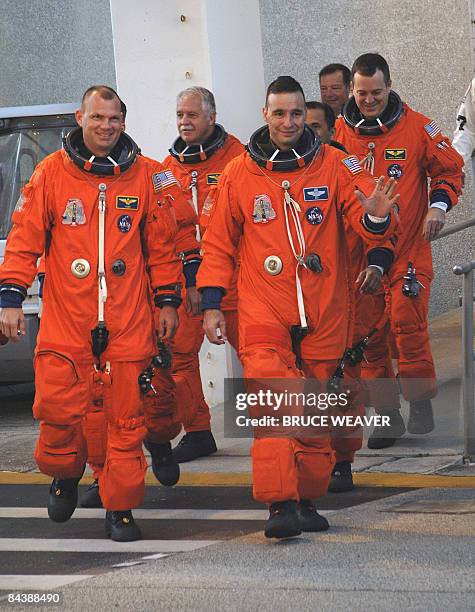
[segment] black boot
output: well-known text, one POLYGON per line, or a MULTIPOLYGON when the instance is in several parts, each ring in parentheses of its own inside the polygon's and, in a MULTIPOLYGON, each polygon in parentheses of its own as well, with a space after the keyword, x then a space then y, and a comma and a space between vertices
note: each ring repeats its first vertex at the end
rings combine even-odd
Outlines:
POLYGON ((126 510, 124 511, 107 511, 106 516, 105 531, 106 537, 110 538, 115 541, 122 542, 136 541, 142 539, 141 531, 134 521, 131 510, 126 510))
POLYGON ((81 496, 80 502, 80 506, 84 508, 102 508, 102 502, 100 497, 98 480, 96 479, 89 486, 86 490, 81 496))
POLYGON ((177 463, 184 463, 202 457, 209 456, 217 451, 216 443, 212 433, 209 429, 202 431, 195 431, 186 433, 182 438, 177 446, 173 450, 173 457, 177 463))
POLYGON ((382 416, 387 416, 390 418, 390 422, 389 426, 375 426, 368 440, 367 445, 368 449, 382 449, 392 446, 398 438, 402 437, 406 430, 404 422, 398 409, 393 409, 378 413, 382 416))
POLYGON ((61 523, 69 520, 77 506, 78 498, 78 484, 82 476, 78 478, 60 479, 54 479, 50 487, 47 507, 49 518, 55 522, 61 523))
POLYGON ((336 463, 333 469, 328 491, 337 493, 350 491, 354 489, 351 467, 351 462, 347 461, 341 461, 336 463))
POLYGON ((170 442, 162 443, 155 443, 145 440, 144 444, 151 455, 153 473, 158 481, 163 485, 169 487, 174 485, 178 482, 180 475, 180 468, 173 455, 170 442))
POLYGON ((303 532, 314 532, 325 531, 329 529, 329 524, 326 518, 320 515, 312 501, 308 499, 301 499, 298 505, 298 514, 300 527, 303 532))
POLYGON ((297 502, 293 500, 272 503, 269 508, 270 515, 265 527, 264 533, 267 538, 285 538, 301 535, 301 529, 297 512, 297 502))
POLYGON ((432 431, 435 426, 434 422, 432 405, 430 399, 426 400, 410 401, 410 408, 409 419, 407 425, 407 431, 412 434, 420 434, 418 435, 426 434, 432 431))

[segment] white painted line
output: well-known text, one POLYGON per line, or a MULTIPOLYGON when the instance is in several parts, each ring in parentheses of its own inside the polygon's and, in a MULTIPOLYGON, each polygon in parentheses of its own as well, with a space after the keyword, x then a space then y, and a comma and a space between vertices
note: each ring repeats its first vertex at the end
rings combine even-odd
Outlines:
POLYGON ((22 591, 29 590, 53 590, 69 584, 95 577, 92 575, 83 575, 79 574, 71 575, 28 575, 24 574, 14 575, 0 574, 0 590, 22 591))
POLYGON ((111 567, 115 568, 128 567, 138 565, 142 565, 143 563, 143 561, 131 561, 129 562, 125 562, 117 564, 112 565, 111 567))
MULTIPOLYGON (((238 520, 248 521, 267 520, 269 515, 267 510, 263 509, 225 510, 203 509, 137 509, 132 511, 135 519, 139 520, 150 519, 161 520, 165 519, 180 520, 221 520, 225 521, 238 520)), ((43 508, 19 507, 0 507, 0 518, 48 518, 47 509, 43 508)), ((99 509, 77 508, 72 517, 74 519, 105 519, 105 510, 99 509)))
POLYGON ((126 552, 149 553, 171 553, 191 551, 221 542, 221 540, 144 540, 133 542, 116 542, 106 539, 68 539, 16 538, 0 538, 0 552, 62 552, 121 553, 126 552))
POLYGON ((154 554, 142 557, 143 560, 153 560, 168 557, 169 555, 170 554, 158 553, 156 554, 154 554))

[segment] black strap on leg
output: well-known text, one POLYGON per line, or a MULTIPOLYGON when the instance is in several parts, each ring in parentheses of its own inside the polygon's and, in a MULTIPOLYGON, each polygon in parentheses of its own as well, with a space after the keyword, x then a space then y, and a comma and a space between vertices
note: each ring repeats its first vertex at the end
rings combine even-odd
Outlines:
POLYGON ((304 339, 308 332, 308 328, 299 325, 295 325, 291 327, 290 332, 292 344, 292 352, 294 353, 296 360, 296 367, 300 370, 302 366, 301 349, 301 343, 303 339, 304 339))

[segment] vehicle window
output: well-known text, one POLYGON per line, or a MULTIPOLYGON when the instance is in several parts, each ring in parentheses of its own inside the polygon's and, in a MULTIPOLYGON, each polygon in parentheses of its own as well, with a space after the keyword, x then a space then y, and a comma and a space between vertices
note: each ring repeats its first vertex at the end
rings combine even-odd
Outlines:
POLYGON ((6 238, 11 227, 11 217, 19 197, 21 189, 28 181, 36 166, 44 157, 61 148, 63 135, 67 133, 75 124, 74 118, 71 114, 58 117, 33 117, 5 120, 4 125, 0 130, 0 240, 6 238))

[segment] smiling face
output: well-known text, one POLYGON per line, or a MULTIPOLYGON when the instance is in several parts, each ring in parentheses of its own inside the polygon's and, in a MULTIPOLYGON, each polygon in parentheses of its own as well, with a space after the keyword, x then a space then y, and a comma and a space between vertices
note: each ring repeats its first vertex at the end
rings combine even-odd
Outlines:
POLYGON ((357 72, 353 75, 353 93, 357 106, 364 117, 368 119, 374 119, 380 116, 387 106, 389 96, 391 89, 391 80, 386 84, 383 72, 378 69, 373 76, 365 76, 357 72))
POLYGON ((106 157, 117 143, 123 129, 124 123, 119 98, 114 98, 109 100, 102 98, 98 92, 94 91, 86 98, 81 107, 76 113, 76 119, 79 125, 82 129, 84 143, 89 150, 97 157, 106 157))
POLYGON ((295 92, 275 93, 269 94, 266 107, 264 107, 263 112, 264 118, 269 127, 269 133, 272 141, 278 149, 283 151, 292 149, 296 144, 300 138, 304 130, 306 115, 306 110, 304 97, 300 91, 295 92))
POLYGON ((212 134, 215 126, 216 117, 216 113, 206 111, 203 107, 203 103, 201 97, 195 93, 181 98, 177 103, 176 115, 177 119, 177 127, 180 136, 187 145, 199 145, 204 143, 212 134))
POLYGON ((339 116, 343 108, 349 97, 350 89, 349 85, 345 85, 342 71, 339 70, 330 74, 322 75, 319 80, 321 96, 322 101, 330 106, 335 114, 335 118, 339 116))

